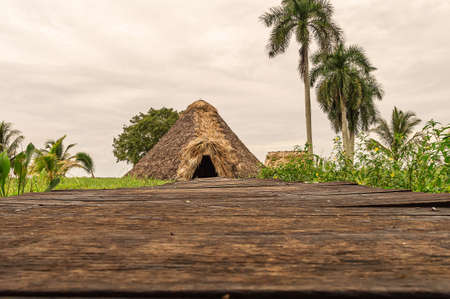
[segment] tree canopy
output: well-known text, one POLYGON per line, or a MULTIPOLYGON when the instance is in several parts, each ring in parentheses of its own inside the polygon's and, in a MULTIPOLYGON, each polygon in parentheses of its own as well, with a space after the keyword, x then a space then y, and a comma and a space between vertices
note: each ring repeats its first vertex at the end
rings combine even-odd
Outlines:
POLYGON ((117 162, 121 161, 125 161, 134 165, 156 144, 163 135, 165 135, 172 126, 179 118, 179 113, 171 108, 155 109, 151 108, 147 113, 140 113, 134 116, 130 121, 131 124, 127 126, 123 125, 123 132, 113 140, 113 153, 117 160, 117 162))
POLYGON ((331 52, 320 52, 313 57, 314 67, 311 73, 311 80, 312 84, 317 82, 317 98, 323 111, 327 113, 333 127, 337 132, 341 131, 343 136, 344 146, 346 154, 351 158, 353 150, 355 133, 360 129, 367 130, 370 125, 375 122, 377 111, 372 100, 375 98, 381 99, 383 93, 382 88, 371 73, 375 69, 371 64, 365 54, 363 49, 357 46, 353 46, 345 47, 342 42, 331 52))

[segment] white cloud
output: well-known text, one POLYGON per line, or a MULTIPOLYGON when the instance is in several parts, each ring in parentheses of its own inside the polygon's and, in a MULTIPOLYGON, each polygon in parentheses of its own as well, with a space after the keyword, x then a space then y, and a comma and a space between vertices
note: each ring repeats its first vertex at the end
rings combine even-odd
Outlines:
MULTIPOLYGON (((0 119, 12 122, 36 145, 42 145, 45 140, 68 134, 68 142, 78 142, 78 149, 91 153, 97 164, 97 176, 120 176, 127 170, 126 164, 116 164, 112 152, 112 140, 133 115, 153 107, 166 106, 181 110, 198 98, 205 98, 218 108, 222 116, 250 149, 263 161, 266 151, 286 149, 305 142, 303 87, 297 73, 297 45, 293 42, 287 54, 269 61, 264 48, 269 32, 258 20, 258 16, 271 7, 279 4, 279 0, 239 0, 187 1, 175 0, 129 1, 107 0, 88 1, 30 0, 5 0, 0 3, 0 119)), ((371 0, 335 0, 336 18, 345 31, 347 42, 362 45, 377 68, 378 80, 384 84, 387 96, 378 106, 384 117, 388 117, 394 105, 402 109, 415 111, 424 120, 432 118, 445 122, 450 118, 450 84, 446 70, 450 65, 450 39, 448 35, 450 4, 445 0, 399 0, 386 2, 371 0)), ((316 152, 324 154, 331 150, 333 133, 325 116, 314 102, 313 109, 313 130, 316 152)))

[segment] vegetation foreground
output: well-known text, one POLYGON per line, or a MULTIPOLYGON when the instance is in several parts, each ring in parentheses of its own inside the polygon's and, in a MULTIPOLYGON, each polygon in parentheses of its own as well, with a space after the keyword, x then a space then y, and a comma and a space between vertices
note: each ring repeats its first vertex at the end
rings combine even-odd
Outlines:
MULTIPOLYGON (((290 161, 277 167, 265 167, 260 174, 260 178, 271 178, 291 182, 295 181, 310 182, 321 182, 344 181, 354 182, 363 185, 391 189, 405 189, 417 192, 450 193, 450 126, 443 126, 431 120, 423 129, 408 140, 407 135, 399 133, 395 128, 397 118, 393 119, 394 130, 381 130, 382 135, 386 137, 384 145, 378 141, 368 138, 367 134, 360 134, 354 161, 347 158, 341 139, 337 136, 334 142, 334 151, 328 159, 314 155, 305 155, 300 158, 294 158, 290 161)), ((302 151, 301 147, 296 149, 302 151)))
MULTIPOLYGON (((63 190, 96 189, 100 190, 109 189, 134 188, 159 186, 171 182, 169 181, 158 180, 152 179, 139 179, 130 177, 116 178, 100 178, 78 177, 63 177, 60 182, 53 190, 63 190)), ((29 189, 32 192, 45 192, 48 187, 47 180, 44 178, 35 178, 29 181, 25 189, 27 194, 29 189)), ((18 196, 17 179, 13 178, 10 182, 8 196, 18 196)))
MULTIPOLYGON (((363 185, 393 189, 406 189, 419 192, 431 192, 435 193, 450 192, 450 127, 430 120, 423 129, 413 135, 413 128, 419 121, 413 113, 394 109, 390 123, 380 118, 377 119, 378 126, 371 131, 378 135, 378 140, 368 138, 367 134, 360 132, 355 153, 349 158, 339 136, 334 141, 334 151, 328 159, 307 153, 307 149, 297 148, 303 155, 277 167, 262 167, 259 178, 276 179, 292 182, 315 182, 350 181, 363 185)), ((95 178, 93 171, 94 164, 87 154, 81 153, 71 156, 68 151, 74 144, 66 147, 62 144, 65 136, 55 141, 47 142, 46 149, 36 150, 32 144, 28 145, 26 150, 17 154, 12 148, 11 143, 6 141, 1 143, 4 150, 0 155, 0 197, 13 196, 31 192, 42 192, 54 190, 81 189, 108 189, 150 187, 164 184, 171 181, 127 177, 121 178, 95 178), (81 168, 91 175, 91 178, 74 178, 66 177, 67 170, 74 167, 81 168), (8 155, 8 149, 12 158, 8 155)), ((6 136, 18 135, 18 132, 9 129, 0 134, 6 136)))

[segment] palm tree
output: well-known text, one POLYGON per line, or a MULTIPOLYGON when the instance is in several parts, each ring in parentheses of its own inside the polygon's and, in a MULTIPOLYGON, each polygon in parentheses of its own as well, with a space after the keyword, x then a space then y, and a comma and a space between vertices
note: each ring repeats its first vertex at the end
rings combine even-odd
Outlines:
POLYGON ((332 21, 333 8, 329 1, 325 0, 282 0, 281 5, 277 7, 273 7, 267 12, 260 16, 260 20, 268 27, 273 27, 271 33, 267 47, 269 56, 271 58, 286 51, 289 45, 291 37, 294 33, 297 41, 301 46, 299 50, 300 60, 298 68, 301 76, 304 81, 305 93, 305 108, 307 135, 307 141, 309 152, 313 152, 311 117, 310 74, 309 76, 309 52, 310 46, 315 39, 318 43, 320 48, 325 51, 331 49, 332 44, 341 40, 341 29, 332 21))
MULTIPOLYGON (((348 96, 350 96, 347 102, 347 116, 349 131, 349 143, 351 154, 349 155, 353 156, 355 145, 355 136, 360 132, 367 132, 371 125, 377 122, 378 112, 373 99, 381 100, 383 96, 384 92, 381 86, 372 75, 370 75, 362 78, 361 79, 360 83, 352 88, 360 88, 361 93, 350 91, 348 96)), ((321 108, 327 115, 332 127, 336 133, 342 132, 342 118, 339 100, 324 96, 325 97, 317 97, 321 108)))
POLYGON ((12 124, 1 120, 0 125, 0 152, 6 151, 9 158, 13 160, 21 143, 24 139, 19 130, 12 129, 12 124))
POLYGON ((352 159, 353 153, 351 142, 351 129, 355 134, 359 125, 361 129, 367 128, 371 121, 370 116, 376 115, 376 111, 372 100, 375 95, 382 93, 378 84, 370 74, 375 68, 371 65, 362 48, 354 46, 345 47, 343 43, 339 43, 335 49, 331 52, 320 52, 313 57, 314 68, 311 72, 311 84, 313 85, 318 79, 317 92, 317 98, 323 110, 328 113, 331 121, 335 124, 334 128, 342 132, 345 153, 348 159, 352 159))
MULTIPOLYGON (((384 95, 384 91, 380 83, 378 83, 375 77, 371 75, 363 77, 366 79, 362 81, 362 97, 354 97, 350 99, 350 104, 347 112, 349 124, 350 138, 351 153, 353 157, 355 145, 355 136, 360 132, 365 132, 369 131, 370 126, 376 123, 379 113, 375 105, 374 99, 382 100, 384 95)), ((354 95, 357 93, 351 93, 354 95)))
POLYGON ((391 118, 390 126, 387 121, 381 118, 377 118, 377 126, 372 131, 377 134, 381 141, 370 139, 369 143, 372 148, 377 148, 383 151, 395 161, 398 161, 402 152, 406 147, 415 137, 408 139, 413 132, 414 127, 418 125, 421 121, 419 118, 417 118, 415 113, 410 111, 404 112, 394 107, 391 118))
POLYGON ((70 144, 65 148, 63 142, 67 135, 64 136, 56 140, 50 140, 45 143, 45 148, 38 151, 38 155, 35 162, 35 171, 39 172, 45 170, 49 175, 50 180, 54 179, 57 177, 64 177, 71 168, 79 168, 83 169, 93 177, 94 177, 94 164, 92 159, 89 154, 82 152, 72 155, 68 151, 77 144, 70 144))

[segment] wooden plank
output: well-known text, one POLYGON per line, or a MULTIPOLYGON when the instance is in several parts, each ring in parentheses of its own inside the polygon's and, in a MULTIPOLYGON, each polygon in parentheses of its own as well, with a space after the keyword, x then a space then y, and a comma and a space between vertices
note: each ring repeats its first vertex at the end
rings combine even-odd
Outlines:
POLYGON ((449 194, 437 195, 374 189, 344 183, 330 184, 286 184, 272 181, 219 179, 189 182, 151 189, 70 191, 27 195, 23 197, 0 200, 0 295, 102 295, 113 294, 127 296, 137 295, 175 297, 216 297, 222 294, 231 294, 231 298, 271 296, 326 296, 358 294, 362 297, 380 295, 419 297, 425 294, 435 297, 450 296, 450 208, 446 205, 450 200, 449 194))

